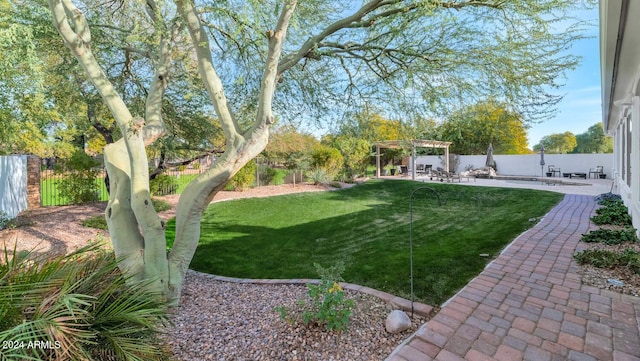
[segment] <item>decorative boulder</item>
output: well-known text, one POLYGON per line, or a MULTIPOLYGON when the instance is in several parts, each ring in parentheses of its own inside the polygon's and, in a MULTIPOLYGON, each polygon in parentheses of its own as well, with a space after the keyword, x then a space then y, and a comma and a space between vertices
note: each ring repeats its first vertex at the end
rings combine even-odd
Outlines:
POLYGON ((400 310, 393 310, 388 316, 386 320, 385 327, 387 332, 394 334, 402 332, 410 328, 411 326, 411 321, 409 317, 408 317, 406 313, 400 310))

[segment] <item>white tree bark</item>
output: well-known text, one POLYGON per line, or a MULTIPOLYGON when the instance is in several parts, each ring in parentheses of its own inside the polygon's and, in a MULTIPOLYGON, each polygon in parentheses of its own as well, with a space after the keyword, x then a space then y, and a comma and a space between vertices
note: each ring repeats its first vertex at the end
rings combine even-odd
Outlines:
MULTIPOLYGON (((185 21, 194 45, 199 64, 199 71, 226 136, 226 150, 213 166, 190 183, 182 194, 178 204, 176 223, 176 238, 171 251, 167 257, 164 227, 151 203, 148 178, 148 163, 145 148, 165 133, 161 112, 162 99, 167 86, 168 71, 171 58, 166 33, 161 37, 157 59, 152 59, 155 71, 146 102, 145 119, 134 118, 118 93, 102 71, 90 48, 91 36, 87 22, 80 10, 75 7, 71 0, 49 0, 54 25, 61 35, 65 44, 75 56, 111 111, 123 135, 122 139, 105 147, 105 163, 110 179, 110 198, 105 213, 114 249, 122 270, 135 275, 135 279, 153 279, 151 287, 165 294, 170 305, 178 304, 185 274, 198 243, 202 213, 214 196, 238 170, 262 151, 267 146, 269 126, 273 123, 272 104, 280 58, 288 26, 297 1, 287 0, 280 16, 276 29, 267 31, 269 46, 254 124, 244 132, 233 118, 224 93, 222 83, 214 68, 208 37, 190 0, 176 0, 179 12, 185 21)), ((148 15, 160 29, 164 27, 157 4, 152 0, 146 0, 148 15)))
POLYGON ((273 123, 272 104, 276 81, 278 63, 286 36, 288 25, 296 5, 297 1, 286 1, 275 30, 269 30, 267 33, 269 44, 267 59, 262 79, 257 113, 252 127, 243 133, 230 112, 221 82, 214 67, 208 38, 190 0, 175 0, 179 12, 186 21, 186 25, 195 47, 199 65, 199 71, 221 123, 227 140, 225 151, 213 167, 203 173, 187 186, 180 197, 176 215, 176 237, 169 255, 170 282, 169 291, 172 299, 179 299, 185 274, 196 249, 200 235, 200 224, 203 211, 217 192, 221 190, 230 178, 248 162, 264 150, 268 142, 269 126, 273 123))
POLYGON ((134 119, 124 102, 102 70, 90 48, 91 36, 88 24, 82 12, 69 0, 49 0, 53 22, 61 35, 65 44, 75 56, 109 108, 123 135, 121 140, 105 148, 105 158, 106 166, 111 182, 110 186, 111 196, 105 213, 116 256, 120 258, 123 271, 130 272, 136 276, 132 279, 153 279, 152 288, 166 294, 168 282, 168 269, 164 228, 151 202, 148 179, 148 163, 145 147, 163 134, 164 130, 161 115, 161 104, 166 85, 166 74, 170 60, 168 44, 163 38, 160 44, 159 56, 156 60, 156 72, 150 88, 145 116, 150 120, 145 127, 145 119, 134 119))

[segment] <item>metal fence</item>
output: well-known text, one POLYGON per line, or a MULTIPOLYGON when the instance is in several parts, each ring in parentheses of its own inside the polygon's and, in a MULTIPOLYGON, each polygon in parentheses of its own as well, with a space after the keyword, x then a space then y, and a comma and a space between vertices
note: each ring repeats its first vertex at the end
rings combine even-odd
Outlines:
MULTIPOLYGON (((179 166, 166 169, 162 174, 150 182, 150 188, 153 196, 163 196, 173 194, 180 194, 192 180, 207 169, 210 165, 212 161, 207 160, 202 163, 198 162, 194 162, 186 166, 179 166)), ((74 202, 67 196, 61 192, 61 185, 70 181, 69 173, 57 173, 52 170, 43 170, 41 174, 41 206, 57 206, 68 205, 80 202, 74 202)), ((98 174, 93 183, 91 196, 89 202, 107 201, 109 198, 107 187, 105 183, 105 172, 101 169, 98 174)), ((253 186, 262 186, 270 184, 274 184, 274 177, 273 170, 265 161, 257 161, 255 179, 253 186)), ((286 177, 278 181, 287 183, 291 182, 291 174, 286 177)), ((297 182, 300 182, 302 175, 297 175, 297 182)))
MULTIPOLYGON (((183 166, 166 169, 156 180, 150 182, 152 191, 156 195, 178 194, 182 192, 188 183, 200 174, 205 169, 198 163, 193 163, 188 166, 183 166)), ((82 203, 74 200, 61 190, 72 181, 69 173, 61 173, 50 170, 43 170, 41 174, 41 181, 40 185, 41 201, 41 206, 59 206, 82 203)), ((93 202, 108 201, 109 195, 105 181, 105 170, 99 170, 98 175, 93 181, 91 187, 91 194, 84 198, 86 203, 93 202)))

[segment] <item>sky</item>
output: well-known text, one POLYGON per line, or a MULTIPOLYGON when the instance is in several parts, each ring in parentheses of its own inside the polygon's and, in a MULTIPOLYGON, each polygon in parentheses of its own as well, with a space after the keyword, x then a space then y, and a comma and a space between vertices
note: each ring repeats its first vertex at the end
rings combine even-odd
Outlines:
POLYGON ((539 143, 540 139, 547 135, 569 131, 576 135, 586 132, 589 127, 602 121, 599 52, 599 45, 597 21, 598 17, 598 9, 596 5, 592 10, 579 12, 578 16, 583 19, 595 19, 594 24, 587 34, 592 37, 576 43, 571 50, 573 54, 581 56, 582 60, 580 64, 575 70, 567 72, 567 77, 559 93, 564 95, 564 99, 558 105, 559 112, 552 118, 541 123, 533 125, 528 131, 529 148, 539 143))

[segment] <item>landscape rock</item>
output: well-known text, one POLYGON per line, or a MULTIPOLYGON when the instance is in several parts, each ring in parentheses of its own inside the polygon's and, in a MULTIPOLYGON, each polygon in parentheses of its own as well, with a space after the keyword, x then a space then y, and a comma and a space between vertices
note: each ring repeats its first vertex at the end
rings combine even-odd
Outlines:
POLYGON ((411 321, 407 314, 400 310, 393 310, 388 316, 386 320, 385 325, 386 331, 392 334, 403 332, 411 327, 411 321))

